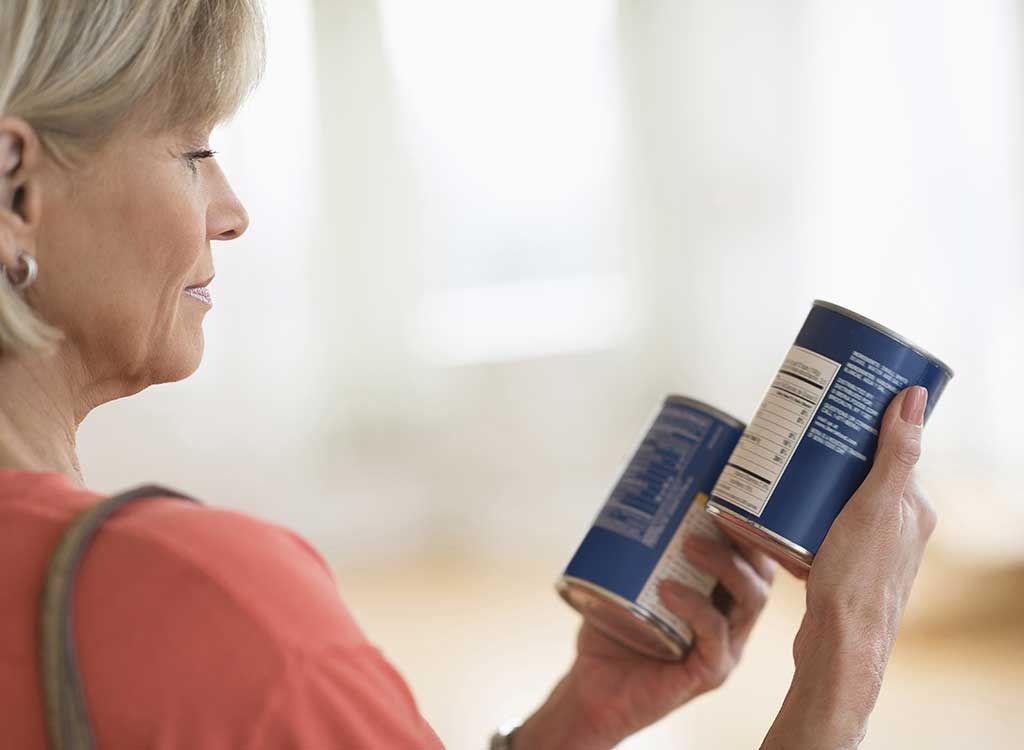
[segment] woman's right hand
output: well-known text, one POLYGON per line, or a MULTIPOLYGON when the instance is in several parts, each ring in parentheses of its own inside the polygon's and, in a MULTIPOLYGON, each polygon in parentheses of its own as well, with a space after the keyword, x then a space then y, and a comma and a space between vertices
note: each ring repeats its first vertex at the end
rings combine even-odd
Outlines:
POLYGON ((913 471, 921 452, 921 432, 928 391, 915 385, 894 397, 884 416, 874 463, 869 475, 838 516, 821 545, 807 578, 807 609, 793 646, 795 669, 793 681, 782 708, 762 746, 762 750, 781 748, 855 748, 862 740, 925 547, 936 525, 936 514, 917 483, 913 471))

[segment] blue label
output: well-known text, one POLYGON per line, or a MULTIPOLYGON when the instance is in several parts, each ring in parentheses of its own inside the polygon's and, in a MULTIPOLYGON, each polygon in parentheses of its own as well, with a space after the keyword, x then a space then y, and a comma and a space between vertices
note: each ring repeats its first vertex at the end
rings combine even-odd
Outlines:
POLYGON ((637 597, 697 494, 709 492, 741 434, 741 427, 726 422, 694 405, 668 399, 664 405, 599 515, 566 569, 565 574, 597 584, 631 601, 637 597))
POLYGON ((907 386, 921 385, 930 391, 925 417, 929 417, 950 378, 947 370, 883 332, 826 307, 813 307, 791 351, 713 491, 714 500, 815 554, 836 516, 870 471, 883 414, 893 397, 907 386))

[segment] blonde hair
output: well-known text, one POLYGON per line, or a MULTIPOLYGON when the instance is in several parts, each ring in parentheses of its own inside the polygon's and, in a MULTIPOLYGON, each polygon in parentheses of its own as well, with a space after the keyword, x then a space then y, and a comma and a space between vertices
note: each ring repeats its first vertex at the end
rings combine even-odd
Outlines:
MULTIPOLYGON (((127 127, 170 131, 184 126, 211 128, 234 113, 262 75, 264 60, 263 14, 258 0, 0 0, 0 116, 19 116, 35 129, 45 151, 64 167, 71 167, 82 157, 95 152, 127 127)), ((41 320, 9 285, 0 283, 0 353, 43 347, 60 339, 61 333, 41 320)))

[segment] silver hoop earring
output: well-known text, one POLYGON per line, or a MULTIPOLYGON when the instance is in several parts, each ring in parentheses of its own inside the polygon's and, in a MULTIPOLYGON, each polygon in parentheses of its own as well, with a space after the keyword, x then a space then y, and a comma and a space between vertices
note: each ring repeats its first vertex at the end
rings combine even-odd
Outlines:
POLYGON ((25 272, 23 277, 17 281, 13 281, 7 271, 6 267, 0 264, 0 273, 12 287, 16 291, 20 291, 26 288, 32 284, 36 278, 38 273, 38 266, 33 256, 26 252, 21 252, 18 257, 21 262, 25 267, 25 272))

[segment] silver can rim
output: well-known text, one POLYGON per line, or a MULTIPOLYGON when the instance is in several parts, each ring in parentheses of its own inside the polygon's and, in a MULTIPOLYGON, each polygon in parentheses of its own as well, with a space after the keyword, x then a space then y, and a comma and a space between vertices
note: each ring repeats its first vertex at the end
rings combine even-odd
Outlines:
POLYGON ((603 597, 626 610, 637 619, 637 624, 651 627, 660 634, 663 642, 673 654, 672 659, 661 659, 665 661, 681 661, 693 644, 667 623, 648 609, 600 585, 579 577, 563 574, 556 582, 556 589, 559 594, 574 610, 579 611, 569 598, 569 587, 576 586, 586 589, 603 597))
POLYGON ((744 430, 746 426, 744 422, 721 410, 704 402, 691 397, 677 394, 670 394, 664 399, 664 404, 673 403, 688 406, 705 412, 732 427, 740 430, 744 430))
POLYGON ((812 307, 820 307, 830 310, 876 330, 910 349, 945 371, 949 379, 954 378, 954 371, 942 360, 895 331, 869 318, 849 309, 834 303, 819 299, 813 301, 812 307))
POLYGON ((705 506, 705 511, 711 515, 733 523, 737 525, 744 525, 751 528, 773 542, 793 559, 809 568, 815 558, 813 553, 776 532, 738 513, 730 508, 723 506, 717 497, 711 496, 705 506))

